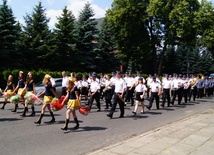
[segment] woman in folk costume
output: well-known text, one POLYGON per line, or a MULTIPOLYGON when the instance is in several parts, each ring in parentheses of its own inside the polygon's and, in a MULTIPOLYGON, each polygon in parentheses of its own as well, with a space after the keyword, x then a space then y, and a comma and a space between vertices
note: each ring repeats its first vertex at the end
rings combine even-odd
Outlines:
MULTIPOLYGON (((34 90, 35 85, 32 74, 30 71, 27 75, 26 80, 24 91, 26 91, 26 96, 27 94, 27 93, 31 93, 35 94, 35 88, 34 90)), ((35 116, 34 104, 33 103, 29 103, 28 100, 29 99, 25 99, 25 107, 23 112, 21 116, 25 117, 26 115, 27 110, 28 108, 28 104, 31 104, 32 113, 28 116, 35 116)))
MULTIPOLYGON (((19 99, 19 100, 23 100, 23 98, 25 94, 24 88, 25 86, 25 82, 23 74, 23 71, 19 71, 18 83, 14 91, 13 92, 15 95, 16 91, 20 98, 19 99)), ((18 103, 16 103, 14 109, 13 108, 12 112, 16 112, 18 107, 18 103)))
POLYGON ((50 80, 51 76, 47 74, 44 76, 43 83, 45 86, 45 90, 37 96, 40 97, 44 95, 44 99, 43 102, 44 102, 41 110, 41 114, 39 118, 36 122, 33 123, 37 124, 41 124, 41 121, 44 115, 45 111, 45 110, 47 107, 50 113, 52 118, 50 122, 48 123, 53 123, 55 122, 55 118, 53 112, 51 108, 51 103, 55 95, 56 98, 57 96, 53 88, 50 80))
POLYGON ((135 115, 136 115, 139 103, 140 105, 141 103, 142 108, 141 113, 144 113, 144 97, 147 89, 144 83, 143 82, 143 78, 139 78, 138 81, 138 83, 135 88, 136 97, 135 100, 135 107, 133 112, 131 112, 135 115))
POLYGON ((66 117, 65 124, 63 128, 60 129, 65 130, 69 129, 68 128, 68 124, 70 119, 70 114, 72 113, 74 121, 75 121, 76 125, 73 129, 78 129, 79 127, 79 122, 77 118, 76 112, 75 110, 80 108, 81 106, 79 98, 79 92, 76 85, 75 86, 74 82, 72 78, 69 78, 69 82, 67 92, 67 94, 65 98, 62 103, 63 104, 65 104, 67 102, 67 106, 66 117), (68 100, 68 102, 66 101, 68 100))
POLYGON ((4 102, 2 107, 0 108, 3 109, 4 109, 8 99, 10 98, 10 95, 11 97, 14 90, 15 90, 15 86, 13 82, 13 77, 14 76, 10 75, 8 77, 6 88, 4 90, 5 98, 5 102, 4 102))

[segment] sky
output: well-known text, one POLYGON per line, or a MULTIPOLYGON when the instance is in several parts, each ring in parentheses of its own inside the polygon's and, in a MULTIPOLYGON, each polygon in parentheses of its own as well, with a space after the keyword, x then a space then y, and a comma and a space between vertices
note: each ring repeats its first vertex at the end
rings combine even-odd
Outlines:
MULTIPOLYGON (((83 8, 86 3, 89 2, 95 14, 94 18, 100 18, 105 16, 105 13, 107 9, 111 8, 111 3, 114 1, 112 0, 6 0, 8 1, 8 5, 12 8, 13 13, 17 20, 22 24, 24 24, 24 20, 23 17, 27 15, 25 14, 31 14, 33 11, 33 9, 38 3, 40 1, 42 2, 42 6, 46 9, 46 14, 49 19, 50 17, 50 19, 49 25, 52 29, 57 21, 57 19, 56 17, 60 16, 62 12, 62 9, 66 6, 73 13, 76 18, 78 17, 79 13, 83 8)), ((2 4, 2 0, 0 0, 0 5, 2 4)))

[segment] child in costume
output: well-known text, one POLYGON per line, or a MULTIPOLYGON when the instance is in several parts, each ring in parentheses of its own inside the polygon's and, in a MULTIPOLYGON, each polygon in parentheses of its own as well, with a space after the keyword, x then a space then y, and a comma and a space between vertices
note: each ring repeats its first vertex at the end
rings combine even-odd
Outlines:
MULTIPOLYGON (((35 90, 34 88, 35 86, 32 74, 30 71, 27 75, 26 79, 25 88, 24 86, 24 90, 25 92, 26 90, 26 95, 24 96, 28 95, 27 93, 31 93, 35 94, 35 90)), ((25 99, 25 107, 23 113, 20 115, 24 117, 26 116, 26 113, 28 108, 28 104, 31 104, 32 113, 28 116, 35 116, 34 104, 33 103, 29 103, 29 101, 26 97, 25 99)))
POLYGON ((50 122, 48 123, 53 123, 55 122, 55 118, 53 112, 51 108, 51 103, 55 95, 56 98, 57 96, 53 88, 50 80, 51 76, 47 74, 44 76, 43 83, 45 86, 45 90, 37 96, 40 97, 44 95, 44 99, 43 102, 44 102, 41 110, 41 114, 39 119, 35 122, 33 123, 37 124, 41 124, 41 121, 44 115, 46 107, 47 107, 50 113, 52 118, 50 122))
POLYGON ((70 119, 70 114, 72 113, 74 120, 76 124, 76 126, 72 129, 78 129, 79 127, 79 123, 76 115, 76 111, 75 110, 79 108, 80 108, 81 104, 80 103, 79 96, 79 92, 76 85, 75 86, 74 82, 72 78, 69 78, 68 88, 66 97, 65 98, 62 103, 63 104, 65 104, 68 99, 67 106, 66 117, 65 124, 63 128, 60 129, 65 130, 69 129, 68 128, 68 124, 70 119))
POLYGON ((8 77, 6 88, 4 89, 5 101, 3 104, 4 105, 0 108, 3 109, 4 109, 6 104, 7 104, 7 100, 12 96, 13 90, 15 90, 15 86, 13 82, 13 77, 14 76, 10 75, 8 77))
MULTIPOLYGON (((18 83, 14 91, 13 90, 13 94, 16 94, 16 91, 19 96, 21 100, 22 99, 23 99, 25 93, 24 89, 25 85, 25 81, 23 75, 23 71, 19 71, 18 83)), ((15 103, 15 106, 13 110, 12 111, 12 112, 16 112, 18 107, 18 103, 15 103)))

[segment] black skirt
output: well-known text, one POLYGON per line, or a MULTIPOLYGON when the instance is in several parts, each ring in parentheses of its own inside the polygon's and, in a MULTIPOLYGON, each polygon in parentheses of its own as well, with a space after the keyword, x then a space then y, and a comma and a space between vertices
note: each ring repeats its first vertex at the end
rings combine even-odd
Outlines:
POLYGON ((135 100, 140 101, 144 101, 144 98, 139 97, 144 94, 142 93, 144 92, 136 92, 136 96, 135 100))

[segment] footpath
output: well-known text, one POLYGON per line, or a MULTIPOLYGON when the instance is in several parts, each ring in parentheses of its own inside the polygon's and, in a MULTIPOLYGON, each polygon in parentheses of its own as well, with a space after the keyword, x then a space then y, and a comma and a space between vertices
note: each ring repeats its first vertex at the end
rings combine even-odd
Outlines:
POLYGON ((88 155, 213 155, 214 153, 214 107, 201 112, 192 116, 176 122, 167 125, 150 131, 142 134, 138 136, 116 144, 88 153, 88 155))

